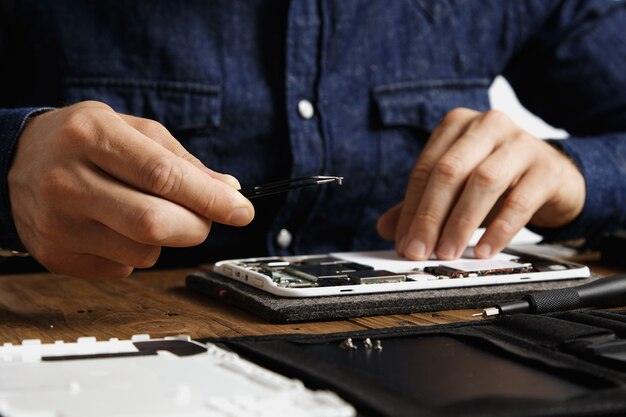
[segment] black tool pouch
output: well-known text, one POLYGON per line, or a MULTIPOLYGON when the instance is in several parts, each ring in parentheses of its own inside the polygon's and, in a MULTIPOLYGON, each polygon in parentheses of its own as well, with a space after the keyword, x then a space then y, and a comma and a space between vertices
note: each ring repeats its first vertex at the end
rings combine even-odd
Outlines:
POLYGON ((362 416, 626 416, 626 311, 589 311, 560 313, 548 315, 518 315, 489 320, 424 327, 407 327, 321 335, 286 335, 216 340, 243 356, 285 375, 300 379, 313 388, 331 389, 355 406, 362 416))

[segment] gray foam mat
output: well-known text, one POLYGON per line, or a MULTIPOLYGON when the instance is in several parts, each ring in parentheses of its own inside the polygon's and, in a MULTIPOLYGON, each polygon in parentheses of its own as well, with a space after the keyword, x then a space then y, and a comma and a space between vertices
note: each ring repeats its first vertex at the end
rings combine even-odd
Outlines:
POLYGON ((483 286, 448 289, 409 291, 387 293, 303 298, 280 297, 209 271, 198 271, 187 276, 186 284, 189 289, 200 292, 255 314, 271 322, 278 323, 289 323, 309 321, 334 320, 376 315, 403 314, 432 311, 481 308, 506 301, 518 299, 526 293, 552 289, 571 287, 594 281, 598 277, 530 283, 483 286))

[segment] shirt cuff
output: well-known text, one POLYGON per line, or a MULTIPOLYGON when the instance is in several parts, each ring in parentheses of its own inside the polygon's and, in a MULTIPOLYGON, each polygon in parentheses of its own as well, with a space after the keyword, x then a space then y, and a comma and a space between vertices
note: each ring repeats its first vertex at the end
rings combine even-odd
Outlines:
POLYGON ((28 118, 35 115, 52 109, 48 107, 33 107, 29 108, 0 109, 0 248, 9 249, 20 251, 26 251, 20 240, 16 230, 12 214, 7 178, 9 169, 12 162, 15 148, 17 141, 23 130, 28 118))
POLYGON ((592 247, 603 234, 626 227, 626 168, 626 138, 624 134, 616 134, 599 138, 574 138, 550 142, 569 156, 580 169, 586 184, 586 195, 585 202, 582 212, 571 222, 564 226, 556 228, 541 228, 529 226, 529 229, 542 235, 547 241, 570 240, 584 237, 592 247))

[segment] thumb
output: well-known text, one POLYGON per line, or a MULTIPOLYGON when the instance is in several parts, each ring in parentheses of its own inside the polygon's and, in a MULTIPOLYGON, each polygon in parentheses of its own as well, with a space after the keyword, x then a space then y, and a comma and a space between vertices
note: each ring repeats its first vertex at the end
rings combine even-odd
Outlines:
POLYGON ((403 202, 401 202, 396 205, 381 215, 377 223, 377 231, 382 238, 386 240, 394 240, 395 238, 397 225, 402 211, 403 202))

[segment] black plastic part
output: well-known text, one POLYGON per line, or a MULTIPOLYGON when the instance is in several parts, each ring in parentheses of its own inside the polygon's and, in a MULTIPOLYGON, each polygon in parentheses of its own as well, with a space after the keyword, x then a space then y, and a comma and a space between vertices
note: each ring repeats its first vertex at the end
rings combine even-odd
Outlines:
POLYGON ((529 312, 530 308, 530 302, 523 300, 513 302, 503 303, 496 307, 500 310, 500 314, 505 315, 521 313, 525 313, 529 312))

